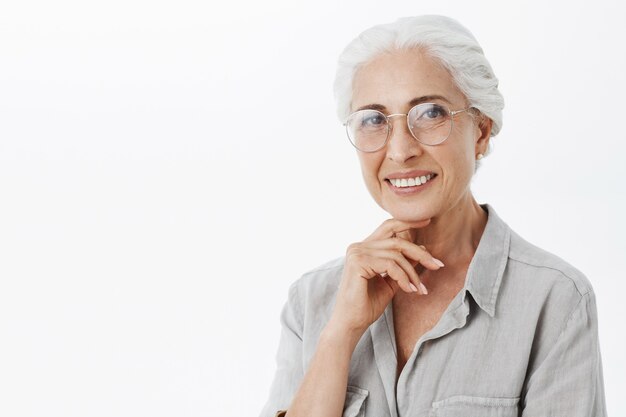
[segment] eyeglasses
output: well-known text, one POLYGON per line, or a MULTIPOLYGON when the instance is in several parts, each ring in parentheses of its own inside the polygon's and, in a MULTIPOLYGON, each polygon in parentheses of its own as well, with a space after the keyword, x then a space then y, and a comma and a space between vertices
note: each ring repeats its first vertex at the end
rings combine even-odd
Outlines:
POLYGON ((438 145, 445 141, 451 133, 453 125, 453 118, 456 114, 470 110, 472 107, 454 111, 450 111, 446 106, 433 103, 422 103, 411 108, 407 114, 396 114, 386 115, 377 110, 369 109, 360 110, 351 114, 344 124, 349 140, 356 149, 363 152, 376 152, 385 146, 389 138, 392 128, 390 118, 398 116, 406 116, 409 130, 414 138, 421 143, 427 145, 438 145))

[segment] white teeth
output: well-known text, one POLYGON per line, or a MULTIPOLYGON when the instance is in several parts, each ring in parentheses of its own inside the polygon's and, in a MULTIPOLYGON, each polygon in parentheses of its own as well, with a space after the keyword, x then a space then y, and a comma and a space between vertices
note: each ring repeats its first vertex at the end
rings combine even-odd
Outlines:
POLYGON ((399 179, 389 179, 393 186, 398 187, 403 187, 418 186, 423 184, 430 180, 433 176, 431 173, 425 176, 421 176, 413 178, 405 179, 407 178, 399 179))

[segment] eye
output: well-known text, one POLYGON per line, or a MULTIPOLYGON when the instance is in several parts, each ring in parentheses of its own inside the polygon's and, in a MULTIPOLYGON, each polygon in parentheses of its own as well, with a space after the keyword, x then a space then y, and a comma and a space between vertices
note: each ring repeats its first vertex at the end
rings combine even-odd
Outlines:
POLYGON ((421 111, 419 117, 431 120, 435 120, 437 119, 444 118, 447 114, 446 110, 442 107, 437 105, 429 105, 422 113, 421 111))
POLYGON ((446 108, 440 105, 432 103, 425 103, 416 106, 409 112, 409 123, 411 128, 424 129, 430 129, 442 126, 445 122, 449 120, 449 114, 446 108))
POLYGON ((367 128, 380 127, 385 125, 386 121, 385 117, 381 113, 373 111, 365 111, 362 116, 360 124, 362 128, 367 128))

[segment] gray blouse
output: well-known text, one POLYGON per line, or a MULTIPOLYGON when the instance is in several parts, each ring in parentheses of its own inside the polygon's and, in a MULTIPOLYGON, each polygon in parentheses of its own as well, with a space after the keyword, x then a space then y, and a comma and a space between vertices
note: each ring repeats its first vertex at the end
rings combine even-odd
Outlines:
MULTIPOLYGON (((451 302, 436 325, 419 339, 396 383, 397 355, 391 303, 363 335, 352 356, 343 416, 348 417, 519 417, 601 417, 606 416, 606 410, 595 295, 588 279, 579 271, 558 257, 527 242, 508 227, 488 204, 483 204, 489 219, 468 270, 464 286, 451 302)), ((343 267, 344 257, 327 263, 305 274, 291 285, 281 315, 282 332, 276 359, 277 367, 267 402, 259 416, 272 417, 289 407, 315 351, 319 335, 330 317, 343 267)))

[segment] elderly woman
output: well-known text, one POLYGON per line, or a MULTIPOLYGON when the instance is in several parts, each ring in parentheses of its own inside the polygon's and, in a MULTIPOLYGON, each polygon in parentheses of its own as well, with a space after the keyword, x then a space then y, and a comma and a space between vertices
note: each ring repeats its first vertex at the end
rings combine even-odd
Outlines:
POLYGON ((501 130, 503 101, 495 75, 473 35, 455 20, 439 16, 420 16, 370 28, 349 44, 340 57, 335 86, 341 119, 345 124, 348 138, 357 151, 365 183, 375 202, 392 216, 361 242, 350 244, 345 256, 312 270, 293 283, 281 315, 282 331, 277 357, 277 370, 262 417, 279 415, 336 417, 433 416, 495 417, 532 416, 604 416, 606 411, 594 292, 588 279, 579 271, 556 256, 530 244, 509 228, 490 205, 476 203, 469 186, 481 158, 488 154, 490 139, 501 130))

